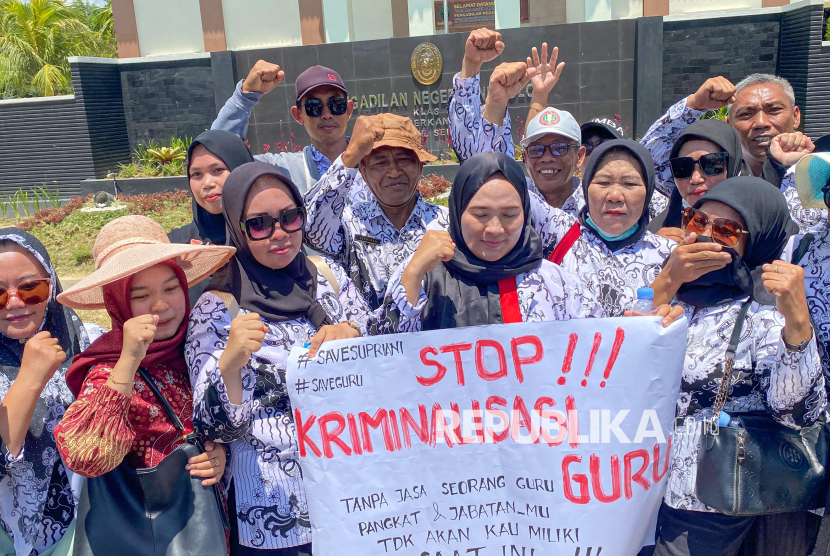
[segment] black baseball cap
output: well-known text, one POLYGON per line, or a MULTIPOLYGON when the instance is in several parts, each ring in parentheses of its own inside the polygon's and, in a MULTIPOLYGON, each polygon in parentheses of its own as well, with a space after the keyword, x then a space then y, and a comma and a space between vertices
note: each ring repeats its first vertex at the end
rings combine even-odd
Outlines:
POLYGON ((330 86, 341 90, 344 94, 348 94, 345 86, 341 78, 337 72, 324 66, 317 65, 309 68, 300 74, 295 81, 295 91, 297 104, 310 91, 315 88, 323 86, 330 86))
POLYGON ((602 118, 595 118, 585 123, 580 126, 583 144, 593 135, 597 135, 604 139, 620 139, 625 138, 625 127, 620 120, 613 118, 606 117, 602 118))

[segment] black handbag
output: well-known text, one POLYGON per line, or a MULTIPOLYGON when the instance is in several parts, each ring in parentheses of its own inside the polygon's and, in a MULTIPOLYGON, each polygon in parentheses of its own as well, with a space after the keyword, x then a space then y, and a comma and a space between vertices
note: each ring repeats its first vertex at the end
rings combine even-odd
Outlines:
POLYGON ((189 459, 204 452, 204 447, 196 434, 187 434, 180 420, 145 369, 138 369, 142 377, 158 399, 177 430, 187 439, 154 468, 135 469, 125 461, 113 470, 99 477, 87 480, 82 490, 79 504, 73 556, 227 556, 227 544, 225 531, 229 528, 223 495, 218 485, 203 487, 200 478, 193 478, 185 468, 189 459))
POLYGON ((728 396, 734 358, 749 305, 746 301, 739 313, 727 351, 723 376, 713 406, 713 419, 702 424, 696 483, 696 496, 704 504, 724 514, 734 516, 748 516, 809 510, 824 506, 826 491, 827 441, 823 419, 811 426, 796 430, 781 425, 766 413, 733 413, 729 426, 718 426, 717 422, 728 396))

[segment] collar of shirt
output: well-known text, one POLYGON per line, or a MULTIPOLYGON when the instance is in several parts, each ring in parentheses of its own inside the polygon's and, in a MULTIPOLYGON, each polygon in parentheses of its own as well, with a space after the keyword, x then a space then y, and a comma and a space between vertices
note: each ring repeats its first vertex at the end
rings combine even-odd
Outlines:
POLYGON ((427 213, 430 209, 431 205, 425 201, 419 192, 416 192, 417 198, 415 205, 405 225, 399 231, 390 221, 383 211, 375 197, 371 195, 368 200, 353 204, 353 212, 360 221, 367 223, 372 222, 384 229, 386 231, 395 235, 414 229, 418 229, 425 230, 427 226, 427 213))
MULTIPOLYGON (((320 175, 324 175, 328 171, 331 166, 333 162, 315 147, 312 142, 310 146, 312 159, 316 164, 320 175)), ((346 136, 347 145, 350 140, 350 136, 346 136)))

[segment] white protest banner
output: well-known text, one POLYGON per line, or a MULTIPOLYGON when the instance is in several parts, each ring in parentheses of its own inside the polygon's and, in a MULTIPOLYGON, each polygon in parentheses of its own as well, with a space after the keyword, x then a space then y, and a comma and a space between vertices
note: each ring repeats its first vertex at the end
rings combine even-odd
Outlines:
POLYGON ((647 538, 653 539, 655 518, 665 489, 676 404, 686 343, 686 319, 664 329, 657 318, 643 317, 500 325, 383 336, 326 343, 312 361, 304 349, 294 348, 289 359, 287 380, 292 403, 311 521, 315 556, 462 556, 634 556, 647 538))

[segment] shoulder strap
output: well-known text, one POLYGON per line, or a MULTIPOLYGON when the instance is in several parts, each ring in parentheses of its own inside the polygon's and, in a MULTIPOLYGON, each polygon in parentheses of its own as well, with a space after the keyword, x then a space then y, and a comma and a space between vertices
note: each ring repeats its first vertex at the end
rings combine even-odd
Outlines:
POLYGON ((713 416, 716 419, 723 408, 728 397, 728 393, 731 382, 731 377, 733 366, 733 359, 736 354, 747 312, 751 303, 751 298, 743 304, 738 314, 730 340, 726 352, 726 359, 724 365, 724 372, 713 405, 713 416))
POLYGON ((499 295, 503 321, 505 324, 518 323, 522 322, 521 312, 518 299, 516 277, 510 277, 498 281, 499 295))
POLYGON ((155 382, 144 367, 139 367, 138 371, 153 393, 159 400, 166 414, 180 434, 185 439, 188 435, 188 434, 183 424, 176 414, 169 402, 163 395, 155 382))
POLYGON ((308 258, 316 266, 319 273, 327 280, 334 291, 336 296, 339 296, 340 292, 339 285, 332 270, 326 262, 324 258, 316 255, 309 255, 308 258))
POLYGON ((217 290, 208 290, 212 293, 221 299, 229 313, 232 320, 235 319, 239 312, 239 306, 235 298, 232 294, 228 292, 224 292, 217 290))
POLYGON ((548 260, 553 263, 559 265, 576 241, 581 235, 581 229, 579 224, 577 221, 566 233, 561 240, 555 247, 548 260))
POLYGON ((800 261, 809 249, 812 242, 814 238, 814 234, 809 233, 804 235, 793 253, 791 263, 795 265, 798 265, 800 261))

